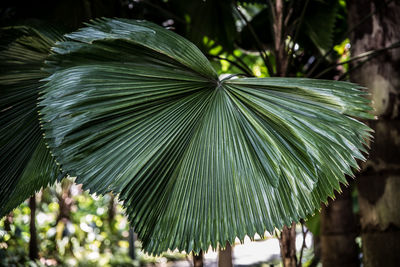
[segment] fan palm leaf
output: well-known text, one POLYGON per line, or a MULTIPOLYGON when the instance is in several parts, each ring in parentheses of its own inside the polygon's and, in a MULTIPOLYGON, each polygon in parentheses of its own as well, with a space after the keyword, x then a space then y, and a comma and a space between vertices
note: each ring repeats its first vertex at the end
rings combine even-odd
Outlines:
POLYGON ((57 177, 57 166, 51 156, 43 140, 43 134, 40 128, 38 116, 37 100, 40 88, 43 83, 39 81, 49 75, 41 70, 45 59, 54 43, 62 37, 61 33, 57 30, 37 22, 32 22, 30 26, 22 26, 4 27, 1 32, 0 57, 0 67, 1 71, 0 80, 0 164, 0 217, 5 215, 41 188, 53 183, 57 177))
POLYGON ((369 128, 354 118, 370 119, 368 101, 362 88, 352 83, 290 78, 252 78, 220 80, 206 58, 193 44, 176 34, 149 22, 120 19, 100 19, 92 22, 86 27, 65 36, 66 40, 55 44, 45 66, 51 74, 46 81, 40 101, 41 121, 49 147, 64 172, 76 177, 86 190, 96 194, 117 193, 124 204, 128 216, 148 252, 158 254, 165 250, 177 248, 188 252, 223 246, 237 237, 254 236, 303 218, 312 213, 336 190, 340 190, 339 183, 346 183, 345 174, 351 175, 357 167, 356 159, 364 160, 364 144, 371 136, 369 128))

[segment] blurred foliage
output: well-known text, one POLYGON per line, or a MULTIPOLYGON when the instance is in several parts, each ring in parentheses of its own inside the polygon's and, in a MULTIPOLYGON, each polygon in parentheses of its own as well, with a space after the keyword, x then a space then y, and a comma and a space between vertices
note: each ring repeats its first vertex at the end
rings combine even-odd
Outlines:
POLYGON ((69 189, 71 197, 63 200, 70 203, 70 218, 60 218, 60 197, 63 193, 63 186, 59 184, 40 192, 37 196, 36 222, 40 259, 36 262, 30 261, 28 255, 30 210, 28 204, 25 202, 12 212, 10 216, 3 218, 0 222, 0 266, 137 266, 152 263, 180 260, 185 259, 186 255, 178 253, 167 253, 161 257, 152 257, 141 252, 139 240, 135 242, 137 260, 132 260, 128 255, 129 241, 128 243, 129 229, 128 221, 123 214, 122 206, 109 194, 102 196, 91 196, 86 192, 82 192, 79 185, 72 184, 69 180, 70 185, 69 189), (5 230, 9 226, 9 231, 5 230))
MULTIPOLYGON (((241 11, 255 32, 273 67, 275 58, 271 51, 273 39, 271 32, 270 12, 267 1, 255 0, 240 1, 226 0, 221 1, 217 0, 210 1, 194 0, 191 6, 184 0, 131 0, 115 1, 107 0, 92 0, 78 1, 60 0, 57 5, 50 1, 7 0, 2 3, 0 11, 0 22, 4 24, 31 17, 47 20, 64 26, 68 29, 75 29, 91 18, 100 17, 122 17, 149 20, 169 28, 196 43, 209 58, 219 74, 240 73, 247 76, 266 77, 270 76, 262 58, 257 50, 256 41, 247 23, 240 18, 237 8, 241 11)), ((0 221, 0 266, 46 266, 50 265, 65 266, 134 266, 186 259, 187 255, 178 253, 166 253, 161 257, 153 257, 143 254, 140 250, 140 242, 136 242, 136 260, 132 260, 128 255, 129 241, 129 228, 127 219, 122 215, 122 207, 112 195, 98 196, 91 196, 75 184, 64 185, 58 184, 39 193, 37 199, 36 221, 40 259, 36 262, 30 261, 28 255, 30 209, 25 202, 10 215, 0 221), (69 216, 60 216, 61 201, 69 203, 69 216), (64 188, 69 188, 70 196, 62 198, 64 188)), ((305 77, 308 73, 312 78, 320 74, 320 78, 338 79, 340 74, 348 71, 348 64, 340 64, 351 58, 349 40, 344 38, 348 30, 346 21, 347 13, 345 0, 310 0, 308 9, 297 39, 295 43, 290 36, 287 40, 288 46, 293 48, 293 57, 290 76, 305 77), (313 69, 314 64, 320 60, 318 68, 313 69)), ((306 224, 312 233, 318 235, 320 222, 318 214, 307 220, 306 224)), ((295 25, 307 0, 295 1, 295 14, 289 24, 295 25)), ((358 213, 358 206, 355 200, 354 210, 358 213)), ((313 256, 305 255, 308 262, 313 256)))
MULTIPOLYGON (((270 76, 259 53, 265 52, 273 68, 275 59, 273 53, 272 16, 268 1, 250 0, 194 0, 189 2, 184 0, 92 0, 77 1, 59 0, 56 5, 50 1, 4 0, 0 9, 0 23, 5 24, 30 17, 50 21, 62 26, 71 31, 81 26, 90 19, 101 17, 118 17, 149 20, 170 29, 194 42, 198 47, 214 61, 219 73, 244 73, 249 76, 265 77, 270 76), (231 61, 221 60, 222 57, 231 61), (251 70, 242 71, 247 68, 251 70)), ((288 76, 301 77, 307 76, 312 77, 335 65, 342 55, 334 47, 342 43, 348 32, 346 2, 342 0, 299 0, 297 1, 286 1, 285 17, 289 17, 285 34, 289 53, 293 55, 288 76)), ((341 69, 331 68, 319 78, 332 79, 341 69)))
MULTIPOLYGON (((85 267, 96 266, 125 267, 162 265, 168 262, 188 260, 188 255, 173 251, 165 252, 159 257, 155 257, 142 253, 140 240, 135 242, 135 251, 136 259, 132 260, 129 256, 128 250, 129 246, 128 238, 129 232, 129 226, 122 207, 110 193, 104 196, 92 196, 86 192, 82 192, 80 186, 68 181, 71 198, 65 201, 71 201, 70 219, 60 218, 60 197, 67 186, 59 183, 37 194, 36 222, 39 250, 39 260, 31 261, 28 255, 30 210, 27 202, 23 203, 8 216, 0 221, 0 266, 78 266, 85 267), (5 230, 9 226, 9 231, 5 230)), ((313 247, 306 247, 302 262, 307 263, 313 256, 313 247)), ((301 228, 299 224, 297 231, 301 236, 301 228)), ((266 239, 256 239, 261 241, 266 239)))
POLYGON ((320 234, 320 225, 321 223, 320 218, 320 214, 319 212, 311 216, 306 220, 305 224, 306 226, 313 235, 314 236, 319 236, 320 234))

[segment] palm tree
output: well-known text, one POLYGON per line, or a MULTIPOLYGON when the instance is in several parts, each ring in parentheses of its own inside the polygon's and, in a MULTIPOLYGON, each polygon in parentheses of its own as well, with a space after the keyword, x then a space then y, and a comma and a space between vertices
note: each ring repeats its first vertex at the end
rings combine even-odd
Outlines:
MULTIPOLYGON (((126 213, 146 251, 157 254, 172 248, 196 253, 233 242, 237 236, 241 241, 246 236, 263 235, 267 231, 288 226, 314 212, 346 182, 345 174, 350 175, 358 168, 356 159, 364 160, 365 144, 371 136, 369 128, 354 118, 370 119, 368 101, 362 88, 353 83, 299 78, 219 78, 207 59, 194 44, 174 33, 150 22, 121 19, 98 19, 75 32, 65 35, 63 41, 54 44, 55 37, 50 44, 52 53, 46 58, 43 71, 38 70, 45 58, 35 56, 31 71, 39 74, 27 82, 24 73, 15 68, 13 75, 4 75, 1 80, 1 111, 0 122, 6 121, 10 127, 1 127, 1 155, 8 155, 1 162, 1 216, 5 214, 36 190, 56 180, 57 168, 64 174, 77 177, 76 182, 82 183, 84 189, 97 194, 116 193, 126 208, 126 213), (35 148, 25 147, 22 142, 38 138, 44 160, 40 161, 53 175, 41 175, 41 164, 33 164, 36 171, 27 176, 22 175, 35 157, 35 148), (22 138, 17 127, 11 127, 29 113, 33 117, 29 124, 23 123, 26 127, 38 128, 37 111, 42 131, 29 132, 22 138), (43 132, 49 151, 39 137, 43 132), (23 156, 28 159, 23 162, 11 165, 23 156), (8 122, 6 113, 15 115, 8 122), (30 108, 22 112, 29 102, 30 108), (14 198, 15 192, 19 194, 18 200, 14 198)), ((22 48, 23 56, 13 54, 6 58, 11 63, 23 64, 36 54, 35 43, 22 48)), ((41 44, 47 37, 48 31, 36 30, 22 34, 41 44)), ((18 46, 18 40, 7 47, 18 46)))

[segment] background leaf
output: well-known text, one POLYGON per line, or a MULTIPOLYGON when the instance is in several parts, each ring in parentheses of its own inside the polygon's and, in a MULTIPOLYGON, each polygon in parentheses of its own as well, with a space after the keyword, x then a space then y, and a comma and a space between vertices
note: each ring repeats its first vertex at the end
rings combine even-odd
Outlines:
MULTIPOLYGON (((313 43, 318 50, 323 54, 327 52, 332 46, 335 28, 336 19, 338 15, 339 3, 337 0, 333 0, 317 1, 315 0, 310 2, 309 6, 306 10, 303 27, 304 33, 299 35, 302 37, 308 37, 313 43)), ((306 42, 308 41, 304 40, 306 42)))
POLYGON ((187 1, 183 0, 174 0, 175 4, 181 7, 184 13, 188 14, 190 21, 188 25, 187 37, 203 51, 207 51, 207 49, 204 45, 204 39, 205 35, 209 39, 213 40, 222 45, 225 50, 232 52, 234 48, 234 40, 236 36, 235 13, 234 1, 230 0, 210 0, 206 1, 200 0, 195 0, 191 2, 191 5, 187 5, 187 1))

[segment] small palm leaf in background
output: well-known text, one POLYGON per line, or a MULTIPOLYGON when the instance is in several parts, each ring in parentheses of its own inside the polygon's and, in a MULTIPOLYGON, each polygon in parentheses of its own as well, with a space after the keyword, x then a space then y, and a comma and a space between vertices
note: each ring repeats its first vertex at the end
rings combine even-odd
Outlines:
MULTIPOLYGON (((338 0, 327 0, 323 1, 319 0, 292 0, 293 13, 290 17, 290 21, 287 25, 292 25, 293 31, 300 25, 300 31, 296 40, 302 49, 306 51, 318 51, 322 54, 326 53, 333 45, 334 32, 338 17, 341 17, 338 0), (304 18, 302 14, 304 10, 304 18)), ((251 50, 256 50, 254 37, 251 32, 252 29, 262 44, 267 47, 272 47, 274 38, 272 34, 268 29, 272 28, 271 12, 270 8, 267 4, 264 9, 261 10, 250 20, 249 25, 244 26, 238 38, 238 45, 244 49, 251 50)), ((297 33, 293 32, 292 38, 297 33)), ((263 5, 267 2, 263 0, 263 5)))
POLYGON ((3 28, 1 32, 0 55, 0 139, 0 217, 2 217, 40 189, 56 181, 58 168, 45 145, 42 132, 39 124, 37 103, 40 87, 43 83, 39 81, 48 76, 41 69, 53 43, 62 38, 62 34, 56 30, 33 21, 30 26, 19 26, 3 28))
POLYGON ((310 2, 307 8, 305 13, 304 20, 301 31, 305 33, 298 35, 300 36, 299 41, 301 46, 308 48, 306 43, 310 40, 319 51, 323 54, 327 52, 331 48, 333 43, 334 31, 336 20, 339 15, 339 2, 335 0, 321 1, 317 1, 315 0, 310 2))
POLYGON ((371 137, 369 128, 352 117, 370 118, 368 103, 361 88, 351 83, 292 78, 236 79, 219 80, 207 59, 193 44, 176 34, 149 22, 120 19, 100 19, 76 32, 65 35, 66 41, 57 43, 47 62, 47 68, 52 73, 48 78, 40 101, 41 120, 49 147, 64 171, 72 176, 77 176, 77 182, 92 193, 104 194, 108 192, 118 193, 126 208, 126 212, 146 251, 157 254, 168 249, 179 249, 188 252, 223 246, 237 237, 254 236, 303 218, 312 213, 338 189, 340 182, 346 183, 345 174, 352 175, 352 169, 357 167, 356 159, 363 159, 364 143, 371 137))

